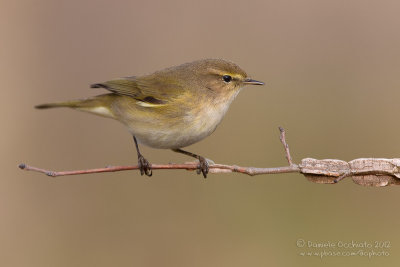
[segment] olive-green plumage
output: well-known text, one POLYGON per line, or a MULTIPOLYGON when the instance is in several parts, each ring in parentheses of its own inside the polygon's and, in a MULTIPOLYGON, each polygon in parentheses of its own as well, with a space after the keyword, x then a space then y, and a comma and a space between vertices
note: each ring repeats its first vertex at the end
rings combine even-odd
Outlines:
POLYGON ((71 101, 39 105, 35 108, 68 107, 115 119, 126 125, 132 134, 139 142, 154 148, 177 149, 187 146, 199 141, 212 133, 223 118, 230 104, 243 86, 247 84, 261 85, 262 83, 248 78, 246 73, 238 66, 231 62, 219 59, 205 59, 161 70, 148 75, 127 77, 108 81, 101 83, 93 84, 91 88, 104 88, 112 93, 109 93, 82 100, 71 101))

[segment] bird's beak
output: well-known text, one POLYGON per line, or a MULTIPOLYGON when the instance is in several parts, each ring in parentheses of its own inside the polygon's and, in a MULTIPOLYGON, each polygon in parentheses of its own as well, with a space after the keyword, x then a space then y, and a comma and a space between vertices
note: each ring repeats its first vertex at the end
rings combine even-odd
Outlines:
POLYGON ((250 85, 264 85, 264 82, 259 81, 248 78, 246 79, 245 79, 243 83, 247 85, 247 84, 250 85))

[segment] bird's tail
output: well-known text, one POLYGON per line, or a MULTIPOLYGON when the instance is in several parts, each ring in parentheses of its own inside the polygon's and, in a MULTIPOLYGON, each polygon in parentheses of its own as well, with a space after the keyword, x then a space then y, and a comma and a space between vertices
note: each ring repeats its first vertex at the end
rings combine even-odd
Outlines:
POLYGON ((61 102, 52 103, 48 103, 35 106, 35 108, 40 109, 56 108, 61 107, 66 107, 79 110, 84 111, 105 117, 111 118, 115 118, 113 113, 110 107, 114 96, 110 94, 102 95, 86 99, 61 102))
POLYGON ((37 105, 34 107, 37 109, 46 109, 50 108, 63 107, 78 108, 82 106, 82 101, 78 100, 76 101, 59 102, 55 103, 49 103, 37 105))

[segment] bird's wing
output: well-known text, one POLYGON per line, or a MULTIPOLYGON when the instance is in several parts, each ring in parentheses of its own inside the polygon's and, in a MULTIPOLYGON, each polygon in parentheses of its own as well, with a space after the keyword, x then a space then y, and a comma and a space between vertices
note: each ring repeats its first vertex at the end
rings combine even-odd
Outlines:
POLYGON ((130 77, 120 78, 101 83, 92 84, 90 88, 103 88, 108 90, 116 94, 120 95, 129 96, 137 100, 153 104, 165 104, 178 97, 182 94, 184 90, 182 86, 176 83, 160 78, 152 76, 136 77, 132 76, 130 77))

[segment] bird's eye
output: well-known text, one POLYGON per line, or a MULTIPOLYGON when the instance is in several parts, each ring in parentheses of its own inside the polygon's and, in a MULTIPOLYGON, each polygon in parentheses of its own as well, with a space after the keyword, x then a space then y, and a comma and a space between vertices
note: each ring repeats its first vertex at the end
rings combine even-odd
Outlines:
POLYGON ((223 75, 222 77, 225 82, 227 83, 231 82, 232 78, 230 75, 223 75))

